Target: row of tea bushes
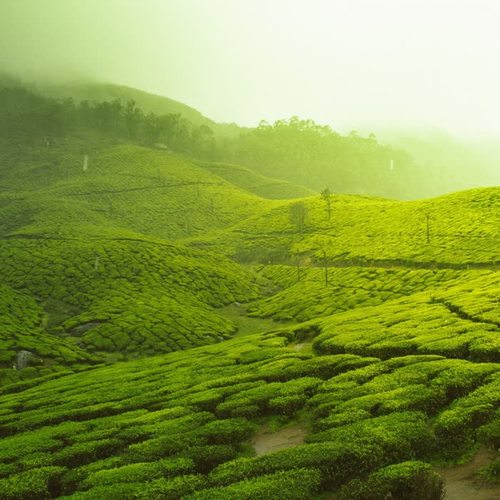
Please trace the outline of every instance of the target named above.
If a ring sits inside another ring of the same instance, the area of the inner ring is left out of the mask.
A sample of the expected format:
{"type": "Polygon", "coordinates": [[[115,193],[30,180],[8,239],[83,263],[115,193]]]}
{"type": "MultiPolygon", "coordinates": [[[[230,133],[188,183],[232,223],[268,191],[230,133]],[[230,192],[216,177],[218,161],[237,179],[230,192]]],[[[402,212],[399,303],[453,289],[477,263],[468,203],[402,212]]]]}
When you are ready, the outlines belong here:
{"type": "MultiPolygon", "coordinates": [[[[36,312],[37,331],[75,337],[75,342],[60,341],[68,365],[76,361],[65,345],[69,345],[82,356],[82,349],[94,352],[110,352],[122,357],[172,351],[222,340],[229,337],[235,330],[235,326],[213,309],[231,302],[249,300],[257,295],[251,274],[229,260],[206,253],[202,254],[173,244],[135,241],[108,241],[8,240],[0,243],[0,271],[9,287],[22,291],[22,297],[31,302],[29,307],[36,312]],[[48,325],[42,325],[41,316],[48,312],[48,325]],[[34,296],[45,311],[35,303],[34,296]]],[[[11,328],[5,323],[5,334],[15,350],[33,348],[34,354],[44,359],[48,354],[37,341],[29,342],[35,327],[18,328],[19,342],[12,336],[11,328]]],[[[6,362],[11,362],[12,352],[6,362]]],[[[44,338],[55,338],[46,334],[44,338]]]]}
{"type": "Polygon", "coordinates": [[[498,336],[500,312],[495,291],[498,287],[499,279],[498,273],[491,272],[463,284],[451,286],[445,291],[439,289],[388,302],[376,307],[358,309],[335,315],[318,321],[318,325],[322,333],[314,340],[314,347],[320,353],[354,353],[364,356],[377,356],[385,359],[395,356],[418,354],[438,354],[453,358],[462,358],[477,361],[498,361],[498,353],[500,349],[500,341],[498,336]],[[491,293],[477,294],[478,289],[491,289],[491,293]],[[463,314],[462,310],[469,310],[471,314],[463,314]]]}
{"type": "Polygon", "coordinates": [[[468,280],[474,277],[488,274],[488,271],[462,272],[455,270],[415,270],[400,268],[391,269],[354,267],[329,269],[328,286],[325,286],[324,269],[304,268],[299,269],[289,266],[275,266],[264,266],[260,273],[271,282],[283,289],[270,297],[253,303],[249,309],[249,316],[270,317],[277,320],[292,319],[299,321],[304,321],[362,307],[378,305],[390,300],[425,290],[452,284],[457,280],[468,280]]]}
{"type": "MultiPolygon", "coordinates": [[[[406,356],[383,361],[349,354],[325,355],[294,350],[299,339],[293,330],[278,332],[244,336],[220,343],[156,357],[111,365],[49,381],[22,392],[0,396],[0,432],[3,436],[0,457],[0,490],[9,491],[10,498],[28,498],[26,484],[33,484],[33,492],[41,498],[65,496],[72,498],[161,498],[250,498],[272,492],[275,498],[298,498],[340,488],[395,463],[461,454],[445,437],[451,434],[470,448],[481,440],[490,445],[495,433],[495,384],[498,379],[498,365],[449,359],[434,355],[406,356]],[[305,444],[258,457],[251,456],[250,439],[271,417],[286,422],[298,419],[309,431],[305,444]],[[462,411],[470,407],[481,408],[481,418],[475,418],[477,411],[462,411]],[[454,425],[460,415],[473,415],[464,417],[459,425],[454,425]]],[[[401,465],[401,469],[374,477],[382,490],[398,491],[399,486],[411,488],[417,469],[401,465]]]]}
{"type": "Polygon", "coordinates": [[[270,259],[275,262],[292,261],[298,256],[311,256],[320,264],[325,251],[330,262],[369,264],[378,262],[403,265],[442,266],[465,268],[469,265],[496,265],[500,260],[500,239],[496,210],[499,206],[500,188],[484,188],[461,192],[432,199],[407,202],[384,200],[360,196],[334,195],[332,199],[332,214],[329,220],[325,210],[325,203],[318,197],[289,201],[259,214],[236,226],[220,230],[211,235],[201,236],[192,239],[193,245],[209,245],[242,261],[267,263],[270,259]],[[291,217],[292,207],[297,204],[303,204],[304,221],[300,224],[291,217]],[[429,218],[429,242],[427,242],[427,214],[429,218]]]}

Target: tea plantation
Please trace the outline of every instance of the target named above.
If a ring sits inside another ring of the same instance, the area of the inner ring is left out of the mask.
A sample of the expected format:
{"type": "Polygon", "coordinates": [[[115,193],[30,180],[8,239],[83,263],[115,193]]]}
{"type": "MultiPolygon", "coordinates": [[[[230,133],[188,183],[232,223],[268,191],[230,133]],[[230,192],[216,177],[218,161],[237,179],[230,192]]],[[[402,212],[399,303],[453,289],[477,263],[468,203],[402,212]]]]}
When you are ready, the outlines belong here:
{"type": "Polygon", "coordinates": [[[59,497],[90,498],[310,498],[321,491],[350,490],[349,484],[390,466],[396,477],[402,476],[408,492],[421,488],[421,473],[429,483],[427,495],[409,498],[437,498],[439,480],[421,462],[445,455],[451,458],[475,445],[498,446],[499,368],[495,363],[478,363],[436,355],[407,355],[384,360],[352,354],[321,354],[297,352],[293,347],[298,338],[292,331],[251,335],[215,345],[127,363],[120,363],[47,382],[22,392],[4,395],[0,401],[0,430],[2,437],[0,490],[4,498],[59,497]],[[309,429],[306,444],[253,458],[248,442],[253,433],[270,418],[296,419],[309,429]]]}
{"type": "MultiPolygon", "coordinates": [[[[261,176],[242,166],[194,161],[161,150],[74,134],[48,147],[4,147],[0,160],[0,499],[238,499],[441,500],[445,485],[435,468],[468,461],[481,448],[498,455],[500,438],[500,189],[494,188],[469,190],[430,200],[406,202],[350,195],[331,195],[330,214],[324,197],[297,186],[261,176]],[[306,438],[276,451],[256,454],[255,441],[262,434],[298,427],[306,438]],[[239,332],[233,311],[241,311],[246,328],[239,332]]],[[[491,482],[492,499],[499,494],[496,460],[480,473],[491,482]]]]}
{"type": "Polygon", "coordinates": [[[309,261],[322,266],[325,254],[330,265],[358,265],[460,268],[498,266],[500,241],[498,228],[500,224],[500,193],[498,187],[466,191],[430,200],[402,202],[357,196],[333,195],[331,199],[331,212],[329,218],[326,204],[319,196],[289,202],[259,213],[243,222],[200,238],[192,238],[190,243],[204,248],[213,247],[243,262],[278,263],[293,261],[309,261]],[[293,205],[299,206],[301,216],[298,220],[293,205]]]}

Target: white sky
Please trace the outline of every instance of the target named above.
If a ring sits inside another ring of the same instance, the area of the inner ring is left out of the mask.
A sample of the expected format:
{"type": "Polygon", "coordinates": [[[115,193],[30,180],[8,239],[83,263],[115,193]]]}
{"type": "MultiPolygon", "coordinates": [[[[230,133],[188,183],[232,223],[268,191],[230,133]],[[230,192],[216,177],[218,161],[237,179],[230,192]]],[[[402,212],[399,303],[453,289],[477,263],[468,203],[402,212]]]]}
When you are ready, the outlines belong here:
{"type": "Polygon", "coordinates": [[[260,119],[272,120],[297,115],[330,124],[339,130],[393,127],[431,126],[457,133],[475,134],[487,133],[500,135],[500,0],[37,0],[0,0],[0,65],[12,71],[60,75],[69,71],[133,86],[171,97],[191,105],[216,120],[256,126],[260,119]]]}

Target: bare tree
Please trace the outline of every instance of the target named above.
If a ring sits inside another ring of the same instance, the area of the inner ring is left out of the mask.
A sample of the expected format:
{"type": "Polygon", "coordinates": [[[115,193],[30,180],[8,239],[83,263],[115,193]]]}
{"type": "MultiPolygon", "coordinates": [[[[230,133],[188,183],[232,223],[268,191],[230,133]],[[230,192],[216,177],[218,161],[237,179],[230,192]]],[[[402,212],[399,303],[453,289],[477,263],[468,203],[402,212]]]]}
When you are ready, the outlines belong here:
{"type": "Polygon", "coordinates": [[[426,241],[428,245],[430,242],[430,215],[429,213],[425,213],[426,221],[426,241]]]}
{"type": "Polygon", "coordinates": [[[328,220],[332,219],[331,218],[332,204],[332,196],[333,196],[329,188],[327,187],[323,191],[322,190],[320,195],[322,200],[324,201],[326,205],[326,209],[328,216],[328,220]]]}

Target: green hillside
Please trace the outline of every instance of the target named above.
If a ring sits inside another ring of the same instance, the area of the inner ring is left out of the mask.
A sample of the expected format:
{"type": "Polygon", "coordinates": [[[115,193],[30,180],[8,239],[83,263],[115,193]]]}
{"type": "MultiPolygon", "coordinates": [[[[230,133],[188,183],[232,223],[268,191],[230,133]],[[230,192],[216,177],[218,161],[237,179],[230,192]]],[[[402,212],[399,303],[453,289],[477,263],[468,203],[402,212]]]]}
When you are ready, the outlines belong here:
{"type": "MultiPolygon", "coordinates": [[[[448,453],[452,455],[478,441],[491,446],[498,440],[498,429],[494,422],[499,393],[498,365],[430,355],[396,357],[386,360],[349,354],[302,353],[293,348],[298,339],[291,331],[243,337],[221,344],[132,363],[122,363],[49,382],[17,394],[3,396],[0,401],[2,442],[0,487],[5,498],[23,498],[30,493],[42,498],[61,496],[72,498],[230,498],[313,498],[319,491],[352,490],[362,478],[375,471],[382,475],[389,464],[398,464],[379,489],[389,491],[402,479],[409,491],[428,485],[427,498],[435,498],[440,484],[429,468],[419,462],[448,453]],[[253,434],[273,416],[282,425],[292,418],[309,430],[305,445],[255,457],[250,456],[249,440],[253,434]]],[[[351,494],[342,498],[366,498],[351,494]]]]}
{"type": "Polygon", "coordinates": [[[263,198],[272,199],[287,199],[300,198],[313,195],[313,191],[300,185],[296,185],[286,181],[271,178],[263,176],[245,167],[238,165],[219,163],[211,163],[205,162],[200,165],[235,185],[240,187],[263,198]]]}
{"type": "Polygon", "coordinates": [[[207,228],[225,227],[247,217],[262,208],[272,206],[270,202],[256,197],[184,159],[161,151],[132,145],[120,145],[105,147],[91,145],[86,149],[78,142],[69,140],[48,149],[34,148],[13,158],[6,153],[1,168],[5,185],[0,195],[0,210],[2,214],[0,233],[8,236],[41,234],[55,236],[87,236],[96,232],[101,235],[103,230],[116,238],[121,230],[130,238],[133,233],[170,239],[206,232],[207,228]],[[83,168],[85,154],[87,158],[87,168],[83,168]]]}
{"type": "Polygon", "coordinates": [[[233,499],[442,500],[443,480],[436,471],[470,460],[477,452],[488,454],[476,489],[494,499],[498,492],[500,317],[500,188],[481,188],[418,201],[401,201],[371,196],[319,193],[232,163],[211,161],[146,141],[148,120],[134,108],[116,106],[104,126],[100,108],[68,108],[23,92],[18,97],[26,114],[0,107],[0,118],[17,117],[18,132],[0,140],[0,500],[70,499],[233,499]],[[40,124],[47,124],[53,110],[68,111],[70,126],[45,137],[40,124]],[[140,115],[136,130],[128,119],[140,115]]]}
{"type": "Polygon", "coordinates": [[[376,265],[432,266],[465,268],[469,266],[496,266],[500,260],[500,238],[499,229],[500,188],[486,188],[467,191],[428,200],[405,202],[355,196],[331,195],[331,217],[329,218],[325,203],[319,196],[298,201],[290,201],[240,223],[233,227],[199,239],[192,239],[191,244],[204,248],[214,248],[241,261],[274,262],[291,262],[311,259],[313,263],[322,264],[325,251],[329,265],[348,265],[365,264],[376,265]],[[293,211],[299,205],[304,220],[297,221],[293,211]],[[430,224],[427,239],[427,216],[430,224]]]}
{"type": "MultiPolygon", "coordinates": [[[[170,351],[222,340],[236,331],[236,325],[213,309],[238,301],[247,301],[257,297],[257,287],[251,274],[226,258],[205,252],[194,251],[171,242],[177,238],[204,232],[209,228],[225,227],[272,203],[248,193],[186,160],[157,150],[128,145],[118,145],[70,138],[49,147],[4,148],[1,167],[4,185],[0,198],[0,247],[2,284],[19,291],[27,302],[22,313],[38,318],[36,325],[13,325],[9,314],[1,339],[4,346],[0,374],[4,383],[46,375],[64,368],[79,369],[97,361],[113,360],[170,351]],[[32,353],[26,368],[18,369],[12,366],[20,349],[32,353]],[[60,339],[68,352],[65,360],[54,347],[54,339],[60,339]],[[84,169],[84,150],[88,158],[84,169]]],[[[8,310],[11,299],[6,295],[0,302],[8,310]]]]}
{"type": "Polygon", "coordinates": [[[134,100],[140,108],[147,112],[151,112],[160,115],[179,114],[194,124],[208,126],[218,133],[224,136],[235,136],[243,129],[234,124],[219,124],[206,117],[197,110],[185,104],[167,97],[157,95],[133,88],[111,83],[89,82],[85,84],[77,83],[61,85],[47,84],[37,85],[34,90],[49,97],[58,98],[71,98],[80,101],[112,101],[117,99],[125,101],[134,100]]]}

